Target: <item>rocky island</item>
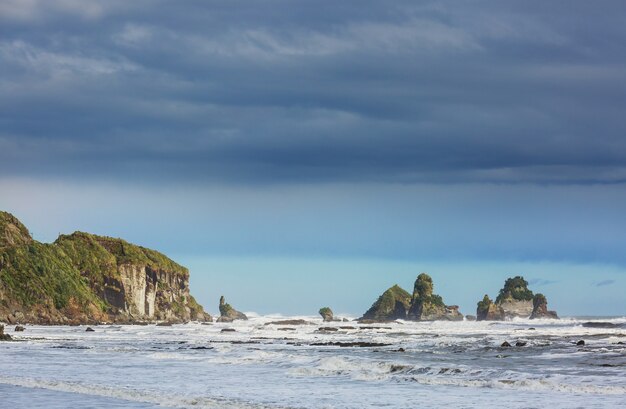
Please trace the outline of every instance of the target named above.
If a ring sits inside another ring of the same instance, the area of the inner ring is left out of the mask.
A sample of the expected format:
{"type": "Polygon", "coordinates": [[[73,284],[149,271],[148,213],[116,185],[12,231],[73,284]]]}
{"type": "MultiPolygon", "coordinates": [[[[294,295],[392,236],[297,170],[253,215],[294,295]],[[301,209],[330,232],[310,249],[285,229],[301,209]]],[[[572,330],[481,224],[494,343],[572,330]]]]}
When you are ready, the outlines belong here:
{"type": "Polygon", "coordinates": [[[360,321],[391,321],[399,319],[418,321],[448,320],[455,321],[462,320],[463,316],[458,310],[458,306],[453,305],[449,306],[444,303],[442,297],[432,292],[434,288],[432,279],[427,273],[422,273],[416,279],[412,295],[397,285],[395,285],[387,290],[379,297],[365,314],[361,317],[360,321]]]}
{"type": "Polygon", "coordinates": [[[47,244],[34,241],[28,230],[19,220],[9,213],[0,211],[0,320],[12,323],[53,324],[77,324],[106,322],[129,323],[152,321],[185,322],[191,320],[207,321],[212,319],[189,293],[189,271],[159,252],[129,243],[121,239],[101,236],[80,232],[59,236],[55,243],[47,244]]]}
{"type": "Polygon", "coordinates": [[[477,305],[477,320],[484,320],[495,321],[516,318],[529,318],[533,319],[542,318],[547,318],[558,319],[556,311],[548,311],[547,306],[547,298],[542,294],[534,294],[528,287],[528,283],[522,276],[518,276],[507,279],[494,303],[486,294],[483,298],[477,305]]]}
{"type": "Polygon", "coordinates": [[[221,296],[219,306],[220,316],[217,321],[220,322],[231,322],[235,320],[248,320],[248,317],[243,313],[236,310],[229,304],[225,302],[224,296],[221,296]]]}

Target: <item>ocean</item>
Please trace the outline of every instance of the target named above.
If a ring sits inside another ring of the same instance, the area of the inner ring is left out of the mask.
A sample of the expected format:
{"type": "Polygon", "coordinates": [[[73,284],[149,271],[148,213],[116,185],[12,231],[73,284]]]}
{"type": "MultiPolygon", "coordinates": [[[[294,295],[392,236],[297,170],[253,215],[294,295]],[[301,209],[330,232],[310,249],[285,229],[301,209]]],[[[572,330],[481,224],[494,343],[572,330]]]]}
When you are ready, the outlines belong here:
{"type": "Polygon", "coordinates": [[[626,408],[626,318],[539,320],[517,320],[501,322],[404,322],[364,325],[352,321],[323,323],[319,317],[292,317],[252,315],[250,320],[230,323],[130,326],[108,325],[93,326],[94,332],[85,332],[86,326],[27,326],[24,333],[5,329],[17,342],[0,342],[0,406],[10,408],[251,408],[490,408],[626,408]],[[304,319],[308,325],[266,324],[284,319],[304,319]],[[582,325],[589,321],[610,323],[592,328],[582,325]],[[506,340],[512,347],[500,347],[506,340]],[[586,345],[575,345],[583,339],[586,345]]]}

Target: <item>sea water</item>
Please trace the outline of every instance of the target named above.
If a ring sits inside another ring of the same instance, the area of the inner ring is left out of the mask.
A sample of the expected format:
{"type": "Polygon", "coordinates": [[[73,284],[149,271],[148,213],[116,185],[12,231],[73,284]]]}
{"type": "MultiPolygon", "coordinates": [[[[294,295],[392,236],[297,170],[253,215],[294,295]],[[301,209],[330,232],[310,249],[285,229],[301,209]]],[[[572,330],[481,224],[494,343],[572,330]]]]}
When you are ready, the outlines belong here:
{"type": "Polygon", "coordinates": [[[444,407],[482,408],[489,407],[524,408],[626,408],[626,318],[605,319],[611,328],[589,328],[582,325],[590,319],[518,320],[502,322],[408,322],[363,325],[353,322],[322,323],[317,317],[252,316],[250,320],[206,325],[192,323],[167,327],[103,325],[93,327],[96,332],[85,332],[86,327],[44,326],[26,326],[26,331],[15,333],[6,328],[16,341],[0,343],[0,407],[23,408],[164,408],[431,408],[444,407]],[[307,325],[265,324],[287,318],[307,320],[307,325]],[[500,347],[507,340],[513,347],[500,347]],[[323,326],[337,329],[319,331],[323,326]],[[580,340],[586,341],[584,346],[575,344],[580,340]]]}

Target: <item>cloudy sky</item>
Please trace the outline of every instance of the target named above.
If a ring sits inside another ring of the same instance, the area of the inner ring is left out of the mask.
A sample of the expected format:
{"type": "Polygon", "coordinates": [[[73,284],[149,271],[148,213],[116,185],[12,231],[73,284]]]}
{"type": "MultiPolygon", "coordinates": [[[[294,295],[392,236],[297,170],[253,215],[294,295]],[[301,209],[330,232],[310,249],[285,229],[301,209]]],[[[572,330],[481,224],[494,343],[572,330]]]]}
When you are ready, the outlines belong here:
{"type": "Polygon", "coordinates": [[[59,233],[83,230],[124,238],[165,252],[192,270],[192,292],[213,313],[222,292],[240,310],[311,314],[324,304],[355,316],[363,312],[383,289],[397,282],[409,290],[418,272],[429,271],[445,301],[470,314],[485,291],[494,296],[507,276],[522,274],[563,314],[626,314],[626,9],[622,1],[427,2],[401,1],[185,1],[0,0],[0,207],[21,218],[40,241],[53,241],[59,233]]]}

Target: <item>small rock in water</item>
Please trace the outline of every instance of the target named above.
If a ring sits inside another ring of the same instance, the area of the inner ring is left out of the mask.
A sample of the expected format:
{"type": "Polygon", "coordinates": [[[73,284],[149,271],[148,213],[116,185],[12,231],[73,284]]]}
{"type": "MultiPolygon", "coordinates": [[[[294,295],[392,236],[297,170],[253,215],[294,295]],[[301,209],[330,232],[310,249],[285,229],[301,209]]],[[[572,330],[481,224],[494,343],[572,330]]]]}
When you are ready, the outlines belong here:
{"type": "Polygon", "coordinates": [[[334,332],[338,331],[338,328],[334,327],[321,327],[317,330],[319,331],[330,332],[334,332]]]}
{"type": "Polygon", "coordinates": [[[87,327],[85,331],[86,332],[95,332],[95,330],[90,327],[87,327]]]}
{"type": "Polygon", "coordinates": [[[398,349],[397,352],[405,352],[405,349],[401,347],[401,348],[398,349]]]}
{"type": "Polygon", "coordinates": [[[224,328],[220,331],[223,332],[236,332],[236,330],[232,328],[224,328]]]}
{"type": "Polygon", "coordinates": [[[528,328],[528,330],[535,330],[537,329],[533,327],[529,327],[531,328],[528,328]]]}
{"type": "Polygon", "coordinates": [[[506,341],[504,341],[501,345],[501,347],[511,347],[511,344],[506,341]]]}
{"type": "Polygon", "coordinates": [[[527,342],[521,341],[517,341],[515,345],[517,347],[523,347],[527,345],[527,342]]]}
{"type": "Polygon", "coordinates": [[[156,326],[165,327],[173,326],[171,322],[160,322],[156,324],[156,326]]]}
{"type": "Polygon", "coordinates": [[[25,331],[25,327],[18,325],[15,328],[15,332],[21,332],[25,331]]]}
{"type": "Polygon", "coordinates": [[[4,325],[0,324],[0,341],[8,341],[12,340],[12,338],[9,334],[5,334],[4,331],[4,325]]]}
{"type": "Polygon", "coordinates": [[[585,345],[585,341],[584,340],[580,340],[575,344],[578,346],[583,346],[585,345]]]}

